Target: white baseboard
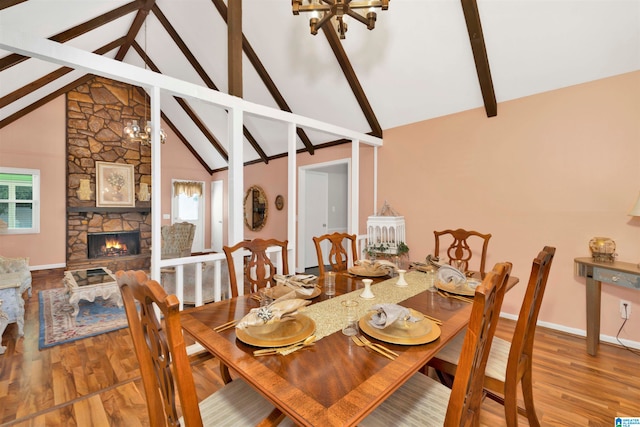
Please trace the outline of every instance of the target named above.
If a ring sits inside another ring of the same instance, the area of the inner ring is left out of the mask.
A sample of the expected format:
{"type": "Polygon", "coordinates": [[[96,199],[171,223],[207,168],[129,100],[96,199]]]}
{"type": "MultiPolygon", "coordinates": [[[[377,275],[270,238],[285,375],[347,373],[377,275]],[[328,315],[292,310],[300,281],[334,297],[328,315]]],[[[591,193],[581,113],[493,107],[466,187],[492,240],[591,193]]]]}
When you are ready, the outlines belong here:
{"type": "MultiPolygon", "coordinates": [[[[581,329],[569,327],[549,322],[539,321],[537,325],[554,330],[555,330],[586,338],[586,331],[581,329]]],[[[623,339],[617,340],[615,336],[611,336],[600,334],[600,341],[617,345],[620,345],[620,341],[626,347],[637,349],[640,349],[640,342],[623,339]]],[[[507,313],[500,313],[501,317],[513,320],[517,320],[518,316],[507,313]]]]}
{"type": "Polygon", "coordinates": [[[42,270],[51,269],[64,268],[66,267],[66,263],[62,263],[60,264],[38,265],[36,266],[29,266],[29,270],[31,271],[42,270]]]}

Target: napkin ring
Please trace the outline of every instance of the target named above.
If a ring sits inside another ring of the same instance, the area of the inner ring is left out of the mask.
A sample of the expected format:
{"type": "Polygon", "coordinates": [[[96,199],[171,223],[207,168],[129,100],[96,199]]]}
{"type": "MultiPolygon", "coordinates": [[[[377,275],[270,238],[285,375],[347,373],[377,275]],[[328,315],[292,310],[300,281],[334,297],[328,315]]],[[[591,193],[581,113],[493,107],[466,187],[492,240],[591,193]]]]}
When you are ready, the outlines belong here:
{"type": "Polygon", "coordinates": [[[274,317],[272,311],[267,307],[260,307],[257,313],[257,317],[261,319],[265,324],[271,320],[274,317]]]}

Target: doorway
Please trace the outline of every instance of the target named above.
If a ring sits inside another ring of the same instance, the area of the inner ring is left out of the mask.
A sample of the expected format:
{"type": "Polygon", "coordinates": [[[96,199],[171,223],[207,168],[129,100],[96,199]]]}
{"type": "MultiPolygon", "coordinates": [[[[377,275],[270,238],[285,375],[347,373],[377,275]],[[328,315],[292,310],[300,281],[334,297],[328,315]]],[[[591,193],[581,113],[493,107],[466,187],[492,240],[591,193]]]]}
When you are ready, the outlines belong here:
{"type": "MultiPolygon", "coordinates": [[[[307,166],[299,167],[299,197],[298,244],[298,259],[297,270],[301,271],[318,266],[318,262],[313,237],[334,232],[347,232],[350,228],[349,220],[350,216],[350,158],[335,161],[307,166]]],[[[328,248],[323,248],[323,253],[328,253],[328,248]]]]}
{"type": "Polygon", "coordinates": [[[222,179],[211,182],[211,234],[212,250],[215,252],[223,252],[223,183],[222,179]]]}

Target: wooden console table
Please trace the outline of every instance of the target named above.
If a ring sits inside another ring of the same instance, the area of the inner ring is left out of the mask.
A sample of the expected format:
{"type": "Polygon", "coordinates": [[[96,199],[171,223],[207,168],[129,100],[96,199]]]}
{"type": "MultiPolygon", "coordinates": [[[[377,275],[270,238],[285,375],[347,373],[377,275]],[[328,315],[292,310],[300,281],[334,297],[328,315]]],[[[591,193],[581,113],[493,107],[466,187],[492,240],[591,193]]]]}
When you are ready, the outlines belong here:
{"type": "Polygon", "coordinates": [[[604,262],[594,262],[591,257],[586,257],[582,258],[575,258],[575,274],[586,278],[586,303],[587,325],[587,350],[588,354],[595,356],[599,345],[600,325],[601,299],[601,286],[602,282],[634,289],[640,290],[640,269],[636,263],[620,262],[617,261],[612,263],[604,262]]]}

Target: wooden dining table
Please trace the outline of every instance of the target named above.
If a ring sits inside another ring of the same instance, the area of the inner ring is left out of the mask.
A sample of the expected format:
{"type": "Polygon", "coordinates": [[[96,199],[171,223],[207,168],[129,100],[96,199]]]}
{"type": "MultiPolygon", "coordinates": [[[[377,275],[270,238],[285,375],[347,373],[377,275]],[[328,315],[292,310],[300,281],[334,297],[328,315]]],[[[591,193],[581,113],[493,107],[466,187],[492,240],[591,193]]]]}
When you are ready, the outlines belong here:
{"type": "MultiPolygon", "coordinates": [[[[355,426],[421,368],[445,345],[468,324],[472,303],[444,296],[438,293],[425,291],[401,301],[400,305],[441,320],[441,334],[434,342],[418,345],[401,345],[384,342],[368,337],[373,342],[378,342],[400,355],[391,360],[356,344],[339,330],[321,338],[313,345],[288,355],[254,356],[255,347],[238,340],[234,328],[217,333],[212,328],[235,319],[240,319],[253,308],[259,307],[259,302],[246,295],[186,310],[181,313],[182,326],[186,332],[230,369],[233,375],[241,377],[297,424],[307,426],[355,426]]],[[[336,278],[336,296],[351,293],[356,300],[363,286],[362,279],[347,273],[339,273],[336,278]]],[[[393,286],[397,278],[375,278],[379,287],[393,286]]],[[[323,293],[312,300],[314,304],[331,299],[323,293]]],[[[511,289],[519,280],[512,276],[507,286],[511,289]]],[[[417,271],[408,273],[407,277],[425,274],[417,271]]],[[[326,316],[335,316],[334,312],[326,316]]]]}

